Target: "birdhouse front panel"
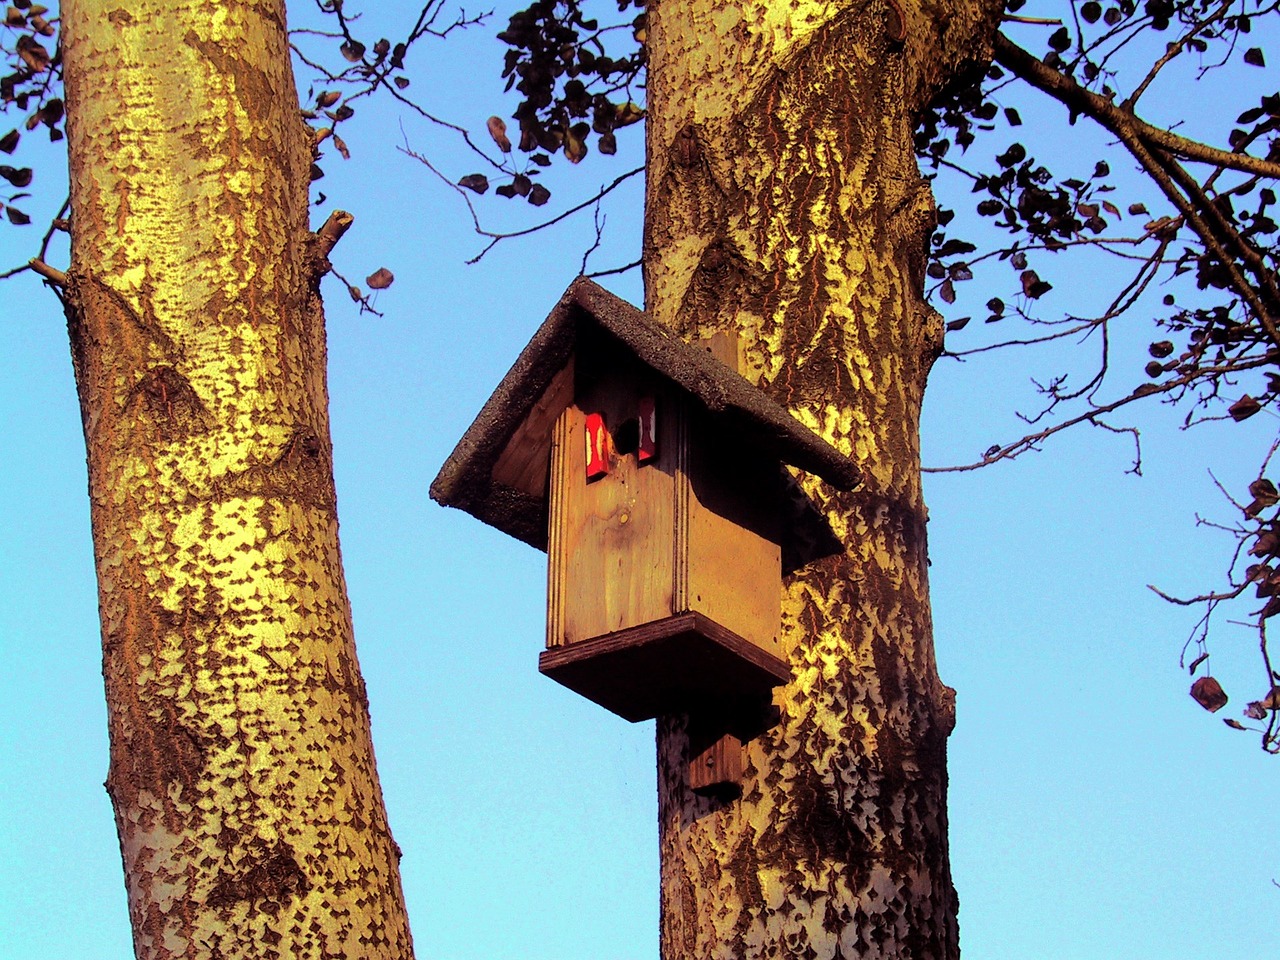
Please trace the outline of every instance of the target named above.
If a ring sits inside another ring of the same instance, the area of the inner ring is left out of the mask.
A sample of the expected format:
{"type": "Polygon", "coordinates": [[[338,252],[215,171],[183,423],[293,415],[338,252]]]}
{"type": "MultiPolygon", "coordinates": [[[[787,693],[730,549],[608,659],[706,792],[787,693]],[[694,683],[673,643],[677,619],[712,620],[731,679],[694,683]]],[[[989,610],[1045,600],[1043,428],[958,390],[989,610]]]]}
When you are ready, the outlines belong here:
{"type": "Polygon", "coordinates": [[[608,375],[581,377],[574,402],[564,409],[556,426],[551,445],[548,594],[548,648],[578,642],[670,616],[674,610],[677,402],[671,390],[655,377],[620,362],[609,367],[608,375]],[[649,455],[642,459],[640,442],[646,430],[649,455]]]}
{"type": "Polygon", "coordinates": [[[781,482],[778,462],[760,455],[746,436],[724,432],[675,385],[606,341],[581,346],[575,360],[573,399],[561,415],[552,438],[549,490],[548,649],[581,643],[688,613],[697,613],[769,655],[778,658],[781,596],[781,529],[776,504],[781,482]]]}

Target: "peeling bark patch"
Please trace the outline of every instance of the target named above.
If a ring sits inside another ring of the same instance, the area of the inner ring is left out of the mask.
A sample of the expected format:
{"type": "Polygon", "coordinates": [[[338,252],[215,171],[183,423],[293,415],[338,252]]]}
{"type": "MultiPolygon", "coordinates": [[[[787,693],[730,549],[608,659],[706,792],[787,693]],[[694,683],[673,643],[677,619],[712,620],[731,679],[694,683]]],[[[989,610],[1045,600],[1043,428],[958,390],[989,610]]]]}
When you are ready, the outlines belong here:
{"type": "Polygon", "coordinates": [[[273,846],[260,852],[247,869],[235,876],[220,874],[206,900],[207,905],[216,909],[230,906],[238,902],[247,901],[274,915],[279,912],[285,901],[295,896],[301,897],[310,890],[311,884],[294,857],[294,853],[287,843],[280,841],[273,846]]]}
{"type": "Polygon", "coordinates": [[[211,63],[217,72],[225,77],[234,78],[234,93],[246,115],[257,119],[273,95],[272,86],[265,73],[223,46],[200,38],[194,31],[189,31],[184,38],[184,43],[197,51],[211,63]]]}
{"type": "Polygon", "coordinates": [[[113,746],[110,770],[105,787],[117,807],[133,805],[140,791],[146,790],[157,796],[166,795],[170,784],[180,784],[185,788],[194,788],[206,769],[207,747],[199,734],[171,716],[157,721],[139,717],[124,743],[113,746]]]}
{"type": "Polygon", "coordinates": [[[795,860],[807,859],[815,865],[835,863],[843,864],[860,874],[864,869],[872,847],[857,819],[840,798],[832,785],[825,784],[815,770],[805,767],[793,790],[794,813],[782,827],[786,844],[795,860]]]}

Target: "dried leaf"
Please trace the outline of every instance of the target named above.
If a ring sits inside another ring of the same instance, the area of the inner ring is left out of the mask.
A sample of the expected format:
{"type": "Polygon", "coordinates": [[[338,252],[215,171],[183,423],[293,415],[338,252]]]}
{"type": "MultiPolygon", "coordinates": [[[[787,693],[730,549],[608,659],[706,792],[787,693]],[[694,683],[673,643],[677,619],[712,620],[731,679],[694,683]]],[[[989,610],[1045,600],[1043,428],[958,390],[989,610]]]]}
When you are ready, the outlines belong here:
{"type": "Polygon", "coordinates": [[[378,290],[388,288],[394,281],[394,275],[384,267],[377,270],[366,278],[366,282],[371,289],[378,290]]]}
{"type": "Polygon", "coordinates": [[[970,321],[971,317],[962,317],[964,318],[959,318],[946,324],[946,331],[957,331],[963,329],[970,321]]]}
{"type": "Polygon", "coordinates": [[[10,166],[0,165],[0,178],[7,180],[10,184],[16,188],[24,188],[30,185],[33,179],[33,172],[31,168],[22,168],[16,169],[10,166]]]}
{"type": "Polygon", "coordinates": [[[1274,555],[1280,552],[1280,535],[1273,531],[1269,530],[1260,534],[1253,545],[1249,550],[1250,555],[1258,557],[1265,557],[1274,555]]]}
{"type": "Polygon", "coordinates": [[[1265,67],[1265,61],[1263,52],[1260,47],[1255,47],[1247,50],[1243,57],[1245,63],[1260,67],[1265,67]]]}
{"type": "Polygon", "coordinates": [[[488,190],[489,182],[486,176],[479,173],[463,176],[458,182],[460,186],[471,190],[479,194],[483,194],[488,190]]]}
{"type": "Polygon", "coordinates": [[[1206,710],[1210,712],[1216,712],[1226,705],[1228,698],[1216,679],[1211,676],[1205,676],[1195,680],[1190,689],[1190,695],[1206,710]]]}
{"type": "Polygon", "coordinates": [[[511,152],[512,145],[506,133],[507,127],[505,121],[496,116],[490,116],[486,123],[489,134],[501,151],[505,153],[511,152]]]}
{"type": "Polygon", "coordinates": [[[1246,730],[1246,727],[1238,721],[1231,718],[1224,718],[1224,723],[1231,728],[1238,730],[1246,730]]]}
{"type": "Polygon", "coordinates": [[[548,202],[552,193],[542,184],[534,184],[527,198],[529,203],[535,206],[541,206],[548,202]]]}
{"type": "Polygon", "coordinates": [[[1245,394],[1228,408],[1228,412],[1232,419],[1238,422],[1245,420],[1262,410],[1260,403],[1250,395],[1245,394]]]}
{"type": "Polygon", "coordinates": [[[1267,710],[1280,710],[1280,686],[1273,686],[1268,695],[1263,698],[1258,702],[1261,707],[1267,710]]]}
{"type": "Polygon", "coordinates": [[[350,160],[350,152],[345,143],[337,134],[333,134],[332,138],[334,146],[345,160],[350,160]]]}
{"type": "Polygon", "coordinates": [[[332,106],[340,100],[341,94],[337,91],[325,91],[316,96],[317,109],[325,109],[332,106]]]}
{"type": "Polygon", "coordinates": [[[365,45],[355,40],[350,40],[344,42],[340,47],[341,54],[348,62],[357,63],[361,61],[364,56],[366,50],[365,45]]]}
{"type": "Polygon", "coordinates": [[[33,73],[41,73],[48,69],[50,62],[49,52],[38,42],[29,36],[23,35],[17,40],[16,49],[19,57],[33,73]]]}
{"type": "Polygon", "coordinates": [[[1242,715],[1253,720],[1261,720],[1265,719],[1267,711],[1260,702],[1250,702],[1242,712],[1242,715]]]}
{"type": "Polygon", "coordinates": [[[354,302],[360,302],[363,298],[363,294],[359,287],[352,285],[348,285],[348,294],[354,302]]]}
{"type": "Polygon", "coordinates": [[[1020,277],[1023,293],[1031,299],[1037,299],[1052,289],[1052,285],[1040,279],[1034,270],[1027,270],[1022,273],[1020,277]]]}
{"type": "Polygon", "coordinates": [[[20,139],[20,134],[15,128],[0,138],[0,151],[10,155],[16,148],[20,139]]]}
{"type": "Polygon", "coordinates": [[[402,90],[410,86],[410,81],[408,78],[401,76],[397,76],[393,78],[393,82],[398,89],[402,90]]]}
{"type": "Polygon", "coordinates": [[[633,102],[627,102],[616,109],[613,121],[615,129],[633,124],[645,118],[645,110],[633,102]]]}
{"type": "Polygon", "coordinates": [[[949,304],[954,303],[956,297],[953,282],[949,279],[941,284],[939,288],[939,294],[942,300],[949,304]]]}
{"type": "Polygon", "coordinates": [[[566,135],[563,149],[566,159],[575,164],[580,162],[587,154],[588,150],[583,133],[578,133],[578,127],[586,125],[580,124],[575,124],[566,135]]]}
{"type": "Polygon", "coordinates": [[[1189,673],[1193,675],[1198,667],[1209,657],[1209,654],[1206,652],[1199,655],[1189,664],[1188,669],[1189,673]]]}
{"type": "Polygon", "coordinates": [[[1251,482],[1248,489],[1251,495],[1265,506],[1270,506],[1280,502],[1280,493],[1272,482],[1266,478],[1259,478],[1251,482]]]}

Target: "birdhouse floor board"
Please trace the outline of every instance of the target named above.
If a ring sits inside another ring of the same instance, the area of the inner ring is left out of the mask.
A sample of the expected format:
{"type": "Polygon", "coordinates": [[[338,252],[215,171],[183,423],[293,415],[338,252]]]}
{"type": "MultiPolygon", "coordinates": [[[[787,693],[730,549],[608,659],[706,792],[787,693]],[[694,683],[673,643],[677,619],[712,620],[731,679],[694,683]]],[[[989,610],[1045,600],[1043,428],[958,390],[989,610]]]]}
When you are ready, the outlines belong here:
{"type": "Polygon", "coordinates": [[[772,688],[791,678],[787,664],[699,613],[683,613],[665,619],[544,651],[539,657],[539,671],[632,723],[665,714],[701,710],[712,705],[729,705],[768,696],[772,688]]]}

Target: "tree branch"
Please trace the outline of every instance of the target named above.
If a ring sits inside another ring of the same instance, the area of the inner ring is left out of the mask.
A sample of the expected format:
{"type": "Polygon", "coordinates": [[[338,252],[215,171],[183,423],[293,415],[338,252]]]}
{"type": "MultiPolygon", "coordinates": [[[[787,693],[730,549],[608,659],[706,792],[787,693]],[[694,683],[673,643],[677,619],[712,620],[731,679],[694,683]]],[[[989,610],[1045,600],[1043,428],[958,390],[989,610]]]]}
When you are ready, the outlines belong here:
{"type": "MultiPolygon", "coordinates": [[[[1265,268],[1260,272],[1243,239],[1218,216],[1215,224],[1207,223],[1203,214],[1217,215],[1213,205],[1198,191],[1190,191],[1187,181],[1193,179],[1161,151],[1178,152],[1179,146],[1167,146],[1171,139],[1180,145],[1196,145],[1192,142],[1152,127],[1108,100],[1083,88],[1071,78],[1054,70],[998,33],[993,46],[997,62],[1073,110],[1088,115],[1119,138],[1201,239],[1207,251],[1218,260],[1231,278],[1231,285],[1248,304],[1273,342],[1280,346],[1280,334],[1272,308],[1262,298],[1260,289],[1243,277],[1235,255],[1228,253],[1223,234],[1241,254],[1239,258],[1251,264],[1268,293],[1273,282],[1265,268]]],[[[1280,179],[1280,165],[1241,154],[1213,150],[1214,155],[1237,161],[1245,159],[1258,166],[1259,175],[1280,179]]],[[[1254,166],[1237,166],[1238,170],[1255,172],[1254,166]]]]}
{"type": "Polygon", "coordinates": [[[1087,90],[1070,77],[1054,70],[998,32],[993,43],[995,60],[1033,86],[1077,112],[1086,114],[1117,135],[1127,131],[1149,144],[1187,159],[1280,180],[1280,164],[1250,155],[1218,149],[1153,126],[1104,97],[1087,90]]]}
{"type": "Polygon", "coordinates": [[[31,270],[49,282],[58,287],[65,287],[67,280],[66,273],[50,266],[38,258],[32,258],[29,262],[29,266],[31,270]]]}

